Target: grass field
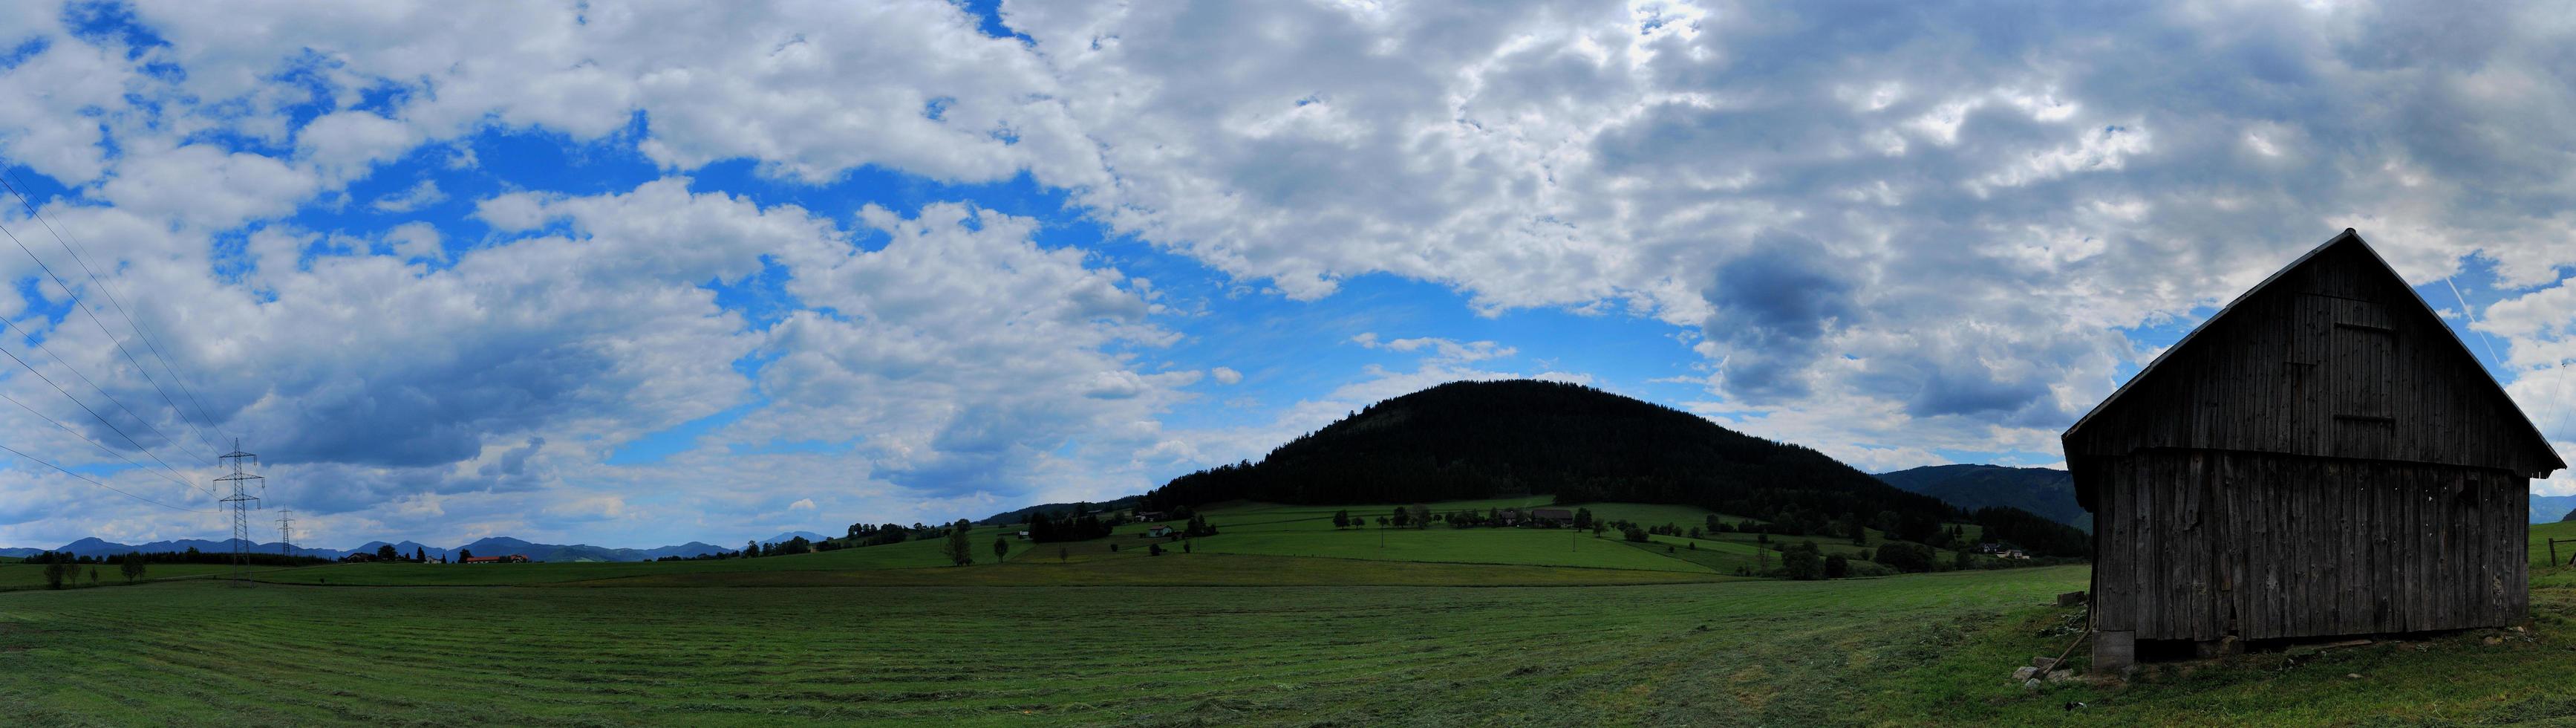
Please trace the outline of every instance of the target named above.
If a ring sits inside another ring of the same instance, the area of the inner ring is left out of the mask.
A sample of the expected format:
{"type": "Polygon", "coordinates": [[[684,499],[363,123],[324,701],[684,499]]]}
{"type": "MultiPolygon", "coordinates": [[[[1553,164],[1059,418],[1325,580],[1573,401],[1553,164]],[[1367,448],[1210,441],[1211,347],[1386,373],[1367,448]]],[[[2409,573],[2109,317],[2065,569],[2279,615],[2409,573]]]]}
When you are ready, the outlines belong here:
{"type": "Polygon", "coordinates": [[[2005,616],[2081,579],[2081,570],[2058,569],[1826,584],[1764,582],[1566,589],[1400,587],[1135,589],[1064,587],[498,589],[459,587],[393,589],[167,584],[138,588],[13,593],[0,602],[0,710],[31,723],[783,724],[869,722],[1012,725],[1078,723],[1450,724],[1599,722],[1816,724],[1850,713],[1844,685],[1815,677],[1842,673],[1840,654],[1901,649],[1911,637],[1881,622],[2005,616]]]}
{"type": "MultiPolygon", "coordinates": [[[[2005,678],[2013,667],[2064,650],[2082,610],[2052,606],[2050,596],[2086,586],[2083,566],[1802,582],[1734,578],[1730,564],[1755,552],[1750,541],[1663,538],[1644,546],[1557,530],[1388,530],[1389,552],[1484,561],[1437,563],[1235,552],[1354,545],[1374,550],[1377,528],[1333,532],[1327,509],[1242,504],[1209,512],[1224,533],[1194,541],[1194,553],[1149,557],[1132,533],[1082,544],[1016,544],[1007,562],[993,563],[990,539],[1014,528],[976,531],[978,565],[947,568],[937,541],[763,559],[645,564],[349,565],[262,572],[253,586],[186,578],[125,587],[0,592],[0,722],[14,725],[243,724],[777,725],[872,723],[931,725],[1814,725],[2461,724],[2576,721],[2576,688],[2561,677],[2576,657],[2576,568],[2535,566],[2529,631],[2488,630],[2295,657],[2276,652],[2148,669],[2126,685],[2069,683],[2028,695],[2005,678]]],[[[2576,537],[2576,525],[2535,526],[2533,540],[2576,537]]]]}
{"type": "MultiPolygon", "coordinates": [[[[158,580],[201,577],[231,572],[232,566],[213,564],[149,564],[143,580],[158,580]]],[[[44,564],[0,563],[0,590],[10,589],[41,588],[44,584],[43,576],[44,564]]],[[[88,585],[90,569],[96,568],[98,583],[104,585],[124,584],[125,580],[116,565],[102,564],[77,565],[73,583],[88,585]]],[[[264,571],[277,567],[254,567],[264,571]]]]}

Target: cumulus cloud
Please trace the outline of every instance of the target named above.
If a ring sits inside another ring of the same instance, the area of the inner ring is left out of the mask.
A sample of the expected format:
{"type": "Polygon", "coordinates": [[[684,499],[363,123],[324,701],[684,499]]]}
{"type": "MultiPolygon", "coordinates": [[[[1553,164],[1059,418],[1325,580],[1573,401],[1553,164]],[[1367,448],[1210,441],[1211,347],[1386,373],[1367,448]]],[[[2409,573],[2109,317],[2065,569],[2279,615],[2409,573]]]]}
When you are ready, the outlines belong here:
{"type": "Polygon", "coordinates": [[[418,184],[399,193],[388,195],[373,202],[370,206],[380,212],[396,213],[407,212],[445,201],[449,197],[431,180],[422,180],[418,184]]]}
{"type": "MultiPolygon", "coordinates": [[[[661,508],[739,529],[806,499],[821,508],[982,508],[1007,498],[1115,495],[1180,462],[1226,461],[1333,408],[1437,378],[1491,374],[1516,348],[1439,334],[1351,342],[1424,359],[1417,371],[1374,371],[1242,433],[1164,430],[1161,420],[1199,379],[1237,385],[1240,371],[1141,356],[1182,340],[1156,292],[1104,251],[1131,239],[1197,262],[1259,295],[1314,301],[1375,273],[1447,286],[1483,315],[1539,306],[1667,323],[1706,398],[1692,407],[1733,426],[1877,465],[1933,462],[1948,450],[2052,460],[2053,436],[2155,348],[2123,334],[2221,303],[2338,229],[2358,226],[2411,282],[2431,283],[2479,264],[2493,285],[2470,284],[2478,330],[2497,336],[2513,392],[2527,404],[2558,400],[2576,344],[2564,279],[2576,260],[2576,131],[2559,122],[2576,101],[2560,56],[2572,30],[2549,6],[2314,3],[2027,8],[2004,20],[1982,3],[1929,3],[1897,13],[1807,3],[1006,3],[999,19],[1023,38],[990,38],[955,4],[913,0],[862,7],[344,4],[268,14],[194,3],[139,7],[146,34],[70,34],[60,7],[0,9],[0,27],[32,49],[0,75],[25,103],[0,110],[0,154],[70,188],[48,213],[102,245],[108,284],[190,304],[137,306],[206,402],[192,417],[157,406],[130,416],[151,448],[207,447],[192,426],[252,430],[301,455],[288,486],[377,529],[419,512],[482,529],[543,528],[548,505],[599,515],[617,491],[671,493],[737,465],[843,486],[846,496],[745,484],[733,498],[622,499],[620,519],[661,508]],[[284,221],[405,158],[501,176],[465,139],[519,133],[638,156],[668,178],[627,189],[555,189],[503,179],[497,194],[420,178],[362,205],[383,212],[430,212],[446,194],[475,198],[473,221],[331,231],[284,221]],[[863,167],[942,184],[1026,181],[1065,200],[1064,221],[912,199],[823,211],[694,186],[689,174],[737,159],[786,192],[827,188],[863,167]],[[652,469],[602,466],[604,453],[659,429],[757,404],[652,469]],[[1095,249],[1044,232],[1077,216],[1108,233],[1095,249]],[[717,300],[747,289],[776,315],[717,300]]],[[[22,315],[64,294],[0,302],[64,354],[47,373],[93,372],[120,401],[160,399],[114,344],[137,335],[22,315]]],[[[39,514],[59,501],[0,498],[0,513],[39,514]]],[[[79,452],[77,437],[30,428],[27,440],[79,452]]],[[[2534,405],[2557,440],[2576,424],[2534,405]]]]}

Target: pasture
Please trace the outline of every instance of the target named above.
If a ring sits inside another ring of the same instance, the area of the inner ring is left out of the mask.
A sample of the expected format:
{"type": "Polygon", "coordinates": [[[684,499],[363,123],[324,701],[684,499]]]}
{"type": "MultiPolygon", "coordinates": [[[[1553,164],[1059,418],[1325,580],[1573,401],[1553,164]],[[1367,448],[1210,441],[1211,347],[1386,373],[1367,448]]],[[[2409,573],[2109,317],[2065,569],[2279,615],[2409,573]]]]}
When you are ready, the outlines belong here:
{"type": "MultiPolygon", "coordinates": [[[[1208,512],[1223,533],[1193,541],[1193,552],[1148,557],[1134,525],[1109,539],[1070,544],[1019,543],[997,564],[990,543],[1016,528],[976,529],[976,565],[949,567],[938,540],[761,559],[629,564],[428,565],[368,564],[262,571],[250,586],[189,577],[125,587],[0,592],[0,714],[11,724],[773,725],[875,723],[932,725],[1207,724],[1304,725],[1805,725],[2259,723],[2410,725],[2576,719],[2576,690],[2558,677],[2576,647],[2576,569],[2535,565],[2529,631],[2486,630],[2304,655],[2260,653],[2196,664],[2151,666],[2126,685],[2067,683],[2030,695],[2005,680],[2012,667],[2065,649],[2082,610],[2052,606],[2051,596],[2087,586],[2081,565],[1797,583],[1732,577],[1731,560],[1750,558],[1752,540],[1662,538],[1646,546],[1564,530],[1330,528],[1331,510],[1247,504],[1208,512]]],[[[2576,526],[2535,526],[2533,538],[2576,537],[2576,526]]]]}

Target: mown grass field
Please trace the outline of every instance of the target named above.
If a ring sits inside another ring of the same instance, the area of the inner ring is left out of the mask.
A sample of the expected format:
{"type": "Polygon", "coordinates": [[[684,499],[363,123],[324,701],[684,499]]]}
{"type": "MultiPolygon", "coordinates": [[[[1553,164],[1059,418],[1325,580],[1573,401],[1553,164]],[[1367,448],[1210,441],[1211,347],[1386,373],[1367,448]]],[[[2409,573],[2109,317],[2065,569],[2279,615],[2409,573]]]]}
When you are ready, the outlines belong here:
{"type": "Polygon", "coordinates": [[[133,588],[14,593],[0,600],[0,710],[31,723],[368,723],[561,725],[634,724],[763,725],[866,722],[983,725],[1088,723],[1339,724],[1642,723],[1816,724],[1851,714],[1843,660],[1907,649],[1906,635],[1880,622],[2004,616],[2082,578],[2079,569],[1814,584],[1754,582],[1572,588],[1286,587],[1115,588],[1031,587],[517,589],[480,587],[364,588],[176,583],[133,588]]]}
{"type": "MultiPolygon", "coordinates": [[[[2274,652],[2147,670],[2126,685],[2069,683],[2028,695],[2005,678],[2013,667],[2064,650],[2082,610],[2052,606],[2052,595],[2086,587],[2083,566],[1810,582],[1737,579],[1724,564],[1753,550],[1749,541],[1703,540],[1676,556],[1648,546],[1557,530],[1389,530],[1391,539],[1526,533],[1531,541],[1421,543],[1424,553],[1523,563],[1433,563],[1228,552],[1223,543],[1373,542],[1374,528],[1336,533],[1309,508],[1246,505],[1210,513],[1225,533],[1194,541],[1194,551],[1150,558],[1133,535],[1069,545],[1015,543],[1007,561],[993,562],[990,539],[1015,529],[979,529],[975,566],[947,567],[936,540],[791,557],[653,564],[355,565],[264,572],[248,587],[195,578],[113,588],[0,592],[0,723],[34,725],[200,724],[661,725],[915,724],[920,725],[1983,725],[2294,724],[2421,725],[2576,721],[2576,687],[2562,678],[2576,658],[2576,568],[2535,566],[2530,631],[2490,630],[2294,657],[2274,652]],[[1570,539],[1572,551],[1625,549],[1642,569],[1551,562],[1570,539]]],[[[2576,537],[2576,527],[2537,526],[2538,539],[2576,537]]]]}
{"type": "MultiPolygon", "coordinates": [[[[44,565],[12,562],[0,564],[0,589],[41,588],[45,583],[43,577],[44,565]]],[[[149,564],[143,579],[154,580],[204,576],[230,572],[232,567],[226,565],[204,564],[149,564]]],[[[90,583],[89,573],[94,567],[97,572],[97,583],[103,585],[124,584],[125,580],[117,566],[104,564],[77,565],[73,582],[84,585],[90,583]]]]}

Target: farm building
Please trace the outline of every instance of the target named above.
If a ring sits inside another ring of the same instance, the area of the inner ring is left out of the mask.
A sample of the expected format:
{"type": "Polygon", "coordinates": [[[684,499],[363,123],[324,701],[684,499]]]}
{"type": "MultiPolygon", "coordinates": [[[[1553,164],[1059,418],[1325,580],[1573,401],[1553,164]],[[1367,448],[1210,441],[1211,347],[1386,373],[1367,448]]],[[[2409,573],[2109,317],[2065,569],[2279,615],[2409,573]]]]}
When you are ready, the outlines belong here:
{"type": "Polygon", "coordinates": [[[1571,525],[1575,519],[1575,511],[1568,509],[1542,508],[1531,511],[1531,519],[1538,521],[1550,522],[1562,525],[1571,525]]]}
{"type": "Polygon", "coordinates": [[[1146,537],[1158,538],[1176,535],[1180,531],[1178,528],[1166,525],[1155,525],[1149,527],[1146,533],[1146,537]]]}
{"type": "Polygon", "coordinates": [[[2094,514],[2094,667],[2101,670],[2124,668],[2140,654],[2224,651],[2255,641],[2434,631],[2505,625],[2526,615],[2527,483],[2566,466],[2548,442],[2427,303],[2353,231],[2346,230],[2245,293],[2178,342],[2062,435],[2079,503],[2094,514]]]}
{"type": "Polygon", "coordinates": [[[508,555],[504,556],[495,556],[473,557],[464,559],[463,563],[470,564],[503,563],[529,563],[530,559],[523,555],[508,555]]]}

